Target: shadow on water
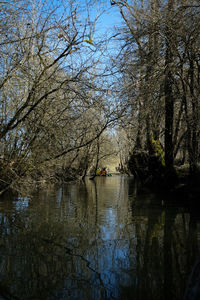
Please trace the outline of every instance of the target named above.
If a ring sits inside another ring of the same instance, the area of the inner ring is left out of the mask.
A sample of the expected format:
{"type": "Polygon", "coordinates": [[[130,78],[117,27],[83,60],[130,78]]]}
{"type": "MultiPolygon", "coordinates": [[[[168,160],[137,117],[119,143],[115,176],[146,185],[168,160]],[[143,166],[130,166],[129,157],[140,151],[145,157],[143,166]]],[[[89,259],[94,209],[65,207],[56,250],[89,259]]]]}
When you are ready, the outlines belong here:
{"type": "Polygon", "coordinates": [[[133,179],[121,176],[114,176],[109,178],[99,177],[92,181],[88,180],[84,183],[77,183],[54,187],[39,192],[30,198],[11,196],[0,200],[0,299],[35,299],[104,300],[108,299],[125,300],[181,300],[193,265],[199,253],[200,243],[200,219],[194,210],[178,206],[169,206],[163,205],[162,194],[158,197],[148,191],[138,191],[133,179]]]}

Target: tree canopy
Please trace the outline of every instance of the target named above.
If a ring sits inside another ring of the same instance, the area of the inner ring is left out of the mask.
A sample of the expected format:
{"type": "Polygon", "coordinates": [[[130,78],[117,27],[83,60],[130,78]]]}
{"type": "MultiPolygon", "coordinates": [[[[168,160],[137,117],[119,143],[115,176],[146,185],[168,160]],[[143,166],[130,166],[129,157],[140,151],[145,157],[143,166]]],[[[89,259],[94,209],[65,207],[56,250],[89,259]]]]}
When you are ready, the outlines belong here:
{"type": "Polygon", "coordinates": [[[99,155],[106,157],[117,151],[122,169],[134,173],[130,163],[138,150],[148,156],[156,156],[167,174],[172,174],[175,165],[188,163],[192,175],[198,171],[200,126],[199,121],[199,89],[200,67],[199,38],[199,18],[200,8],[199,1],[178,0],[118,1],[84,1],[80,3],[75,1],[32,1],[15,0],[0,2],[0,58],[1,62],[0,89],[0,157],[1,161],[0,184],[2,191],[24,176],[68,179],[75,175],[84,176],[99,160],[99,155]],[[119,25],[110,27],[110,32],[96,31],[97,25],[102,15],[114,10],[119,12],[119,25]],[[116,141],[107,147],[111,128],[115,128],[116,141]]]}

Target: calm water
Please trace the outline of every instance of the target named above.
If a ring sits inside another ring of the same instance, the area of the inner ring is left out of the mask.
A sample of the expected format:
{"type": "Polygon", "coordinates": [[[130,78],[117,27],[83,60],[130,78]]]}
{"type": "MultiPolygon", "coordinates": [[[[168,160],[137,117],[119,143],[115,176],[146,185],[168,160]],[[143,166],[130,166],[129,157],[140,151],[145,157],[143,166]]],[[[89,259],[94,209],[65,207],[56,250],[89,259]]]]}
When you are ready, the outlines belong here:
{"type": "Polygon", "coordinates": [[[195,212],[181,208],[175,207],[166,208],[163,204],[161,199],[156,199],[154,195],[146,192],[138,194],[131,178],[115,176],[106,178],[96,178],[94,182],[88,180],[84,183],[68,184],[58,188],[49,188],[30,197],[0,199],[0,299],[29,299],[104,300],[108,299],[163,300],[182,299],[188,277],[199,253],[200,243],[200,220],[195,212]]]}

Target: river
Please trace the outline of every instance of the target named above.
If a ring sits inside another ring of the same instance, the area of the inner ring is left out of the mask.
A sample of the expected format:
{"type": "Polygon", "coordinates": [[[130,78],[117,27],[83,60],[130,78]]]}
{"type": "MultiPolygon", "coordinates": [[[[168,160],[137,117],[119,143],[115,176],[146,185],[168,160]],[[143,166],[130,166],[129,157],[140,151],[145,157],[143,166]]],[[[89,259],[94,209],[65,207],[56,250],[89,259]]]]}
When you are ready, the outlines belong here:
{"type": "Polygon", "coordinates": [[[199,254],[200,242],[200,220],[195,211],[174,205],[166,206],[161,198],[147,191],[138,192],[132,178],[120,176],[94,178],[94,182],[88,179],[84,182],[66,184],[61,187],[50,186],[44,190],[35,192],[28,196],[20,197],[8,196],[0,199],[0,299],[31,299],[101,300],[115,299],[127,300],[131,299],[140,300],[165,300],[182,299],[188,278],[193,265],[199,254]]]}

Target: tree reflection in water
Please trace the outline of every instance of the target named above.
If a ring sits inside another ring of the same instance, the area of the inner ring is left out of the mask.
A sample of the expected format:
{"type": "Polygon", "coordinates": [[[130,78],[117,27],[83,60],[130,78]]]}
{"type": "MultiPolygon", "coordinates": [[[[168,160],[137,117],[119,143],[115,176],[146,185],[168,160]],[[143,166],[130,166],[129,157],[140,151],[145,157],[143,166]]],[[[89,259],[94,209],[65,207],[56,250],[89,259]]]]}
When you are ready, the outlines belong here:
{"type": "Polygon", "coordinates": [[[162,206],[162,201],[149,192],[139,193],[131,178],[115,176],[107,178],[96,178],[94,183],[88,180],[84,183],[69,184],[59,188],[51,188],[34,195],[31,199],[23,198],[5,198],[0,201],[0,252],[0,292],[2,299],[44,299],[97,300],[116,299],[155,300],[182,299],[188,278],[199,251],[199,243],[200,221],[194,211],[178,207],[167,208],[162,206]]]}

